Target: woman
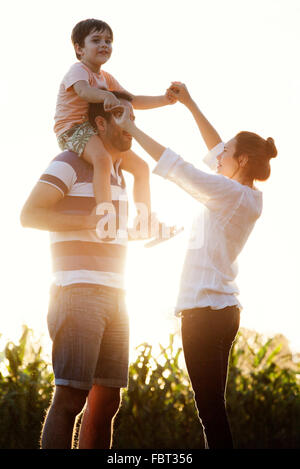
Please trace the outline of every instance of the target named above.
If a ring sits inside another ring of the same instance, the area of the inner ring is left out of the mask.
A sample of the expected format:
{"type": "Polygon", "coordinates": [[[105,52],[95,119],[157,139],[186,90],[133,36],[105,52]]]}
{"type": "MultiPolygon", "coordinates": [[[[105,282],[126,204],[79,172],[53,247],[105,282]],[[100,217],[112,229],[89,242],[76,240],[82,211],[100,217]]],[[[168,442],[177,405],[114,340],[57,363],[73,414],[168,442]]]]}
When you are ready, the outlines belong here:
{"type": "Polygon", "coordinates": [[[172,151],[162,146],[140,130],[125,114],[117,121],[120,126],[134,137],[138,142],[158,163],[153,172],[172,181],[205,205],[203,217],[195,226],[195,235],[191,238],[184,265],[176,311],[182,318],[182,341],[187,368],[194,392],[199,415],[205,430],[206,446],[212,449],[223,448],[234,448],[226,412],[225,395],[229,353],[239,327],[240,311],[240,304],[237,298],[238,290],[234,282],[236,275],[236,260],[262,211],[262,193],[254,187],[254,180],[264,181],[270,176],[270,160],[278,154],[272,138],[265,140],[256,134],[249,132],[241,132],[224,145],[219,135],[207,120],[192,99],[185,85],[175,81],[169,90],[170,97],[176,98],[188,108],[194,117],[203,138],[210,152],[205,161],[212,166],[217,162],[217,174],[209,174],[197,169],[172,151]]]}

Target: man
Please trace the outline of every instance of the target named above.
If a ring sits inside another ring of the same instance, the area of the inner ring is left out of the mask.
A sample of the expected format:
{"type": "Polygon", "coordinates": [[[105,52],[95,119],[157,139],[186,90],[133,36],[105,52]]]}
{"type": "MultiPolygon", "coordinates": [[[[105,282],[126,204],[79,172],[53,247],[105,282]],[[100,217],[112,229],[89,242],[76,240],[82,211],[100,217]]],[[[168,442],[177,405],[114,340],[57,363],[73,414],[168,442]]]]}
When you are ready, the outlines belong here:
{"type": "MultiPolygon", "coordinates": [[[[118,236],[109,243],[101,241],[95,228],[101,224],[101,217],[93,213],[95,202],[92,185],[93,167],[73,153],[66,151],[54,158],[32,191],[21,213],[22,226],[51,231],[51,246],[55,284],[52,288],[48,316],[48,326],[53,345],[52,357],[55,380],[55,393],[43,428],[41,444],[43,449],[71,449],[75,418],[83,408],[87,398],[87,405],[81,426],[79,448],[110,448],[112,420],[120,405],[120,387],[127,387],[128,365],[128,318],[124,301],[123,276],[126,252],[126,237],[118,236]]],[[[91,122],[96,127],[106,149],[110,153],[112,161],[111,189],[117,230],[127,229],[127,206],[125,185],[120,166],[122,153],[131,148],[132,137],[120,128],[111,114],[105,112],[102,104],[91,104],[90,111],[91,122]]],[[[123,105],[129,108],[130,116],[134,119],[130,95],[115,93],[123,105]]]]}

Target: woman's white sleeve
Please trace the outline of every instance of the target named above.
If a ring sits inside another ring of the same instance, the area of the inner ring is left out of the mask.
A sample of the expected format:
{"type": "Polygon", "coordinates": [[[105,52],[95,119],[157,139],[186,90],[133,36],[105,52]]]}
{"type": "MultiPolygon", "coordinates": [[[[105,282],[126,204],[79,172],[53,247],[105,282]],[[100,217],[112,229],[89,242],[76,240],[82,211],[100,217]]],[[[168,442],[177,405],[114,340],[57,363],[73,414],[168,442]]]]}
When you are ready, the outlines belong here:
{"type": "Polygon", "coordinates": [[[200,170],[191,164],[185,161],[178,155],[170,149],[167,148],[160,159],[156,167],[154,168],[153,173],[161,176],[175,183],[194,198],[203,203],[207,204],[214,200],[219,203],[223,201],[225,203],[231,198],[235,198],[238,196],[239,188],[238,189],[239,183],[224,176],[220,175],[210,174],[200,170]]]}

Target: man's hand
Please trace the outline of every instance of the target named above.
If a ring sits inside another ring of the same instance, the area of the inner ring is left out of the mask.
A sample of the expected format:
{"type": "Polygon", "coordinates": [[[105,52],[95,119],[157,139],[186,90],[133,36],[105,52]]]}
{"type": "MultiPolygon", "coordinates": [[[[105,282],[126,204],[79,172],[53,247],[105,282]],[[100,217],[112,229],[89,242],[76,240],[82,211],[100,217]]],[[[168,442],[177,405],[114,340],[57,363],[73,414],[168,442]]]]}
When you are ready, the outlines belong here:
{"type": "Polygon", "coordinates": [[[182,104],[187,105],[192,101],[192,99],[187,88],[185,84],[175,81],[177,82],[172,82],[171,86],[168,88],[167,92],[170,99],[175,99],[181,102],[182,104]]]}

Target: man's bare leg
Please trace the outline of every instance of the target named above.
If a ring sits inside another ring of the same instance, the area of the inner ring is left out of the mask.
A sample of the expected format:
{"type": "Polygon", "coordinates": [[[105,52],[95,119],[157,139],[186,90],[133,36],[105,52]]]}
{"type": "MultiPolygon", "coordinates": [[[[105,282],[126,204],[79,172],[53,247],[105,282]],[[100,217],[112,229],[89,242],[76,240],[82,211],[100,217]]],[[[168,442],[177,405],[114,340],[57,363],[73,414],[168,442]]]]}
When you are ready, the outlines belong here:
{"type": "Polygon", "coordinates": [[[110,449],[112,442],[112,427],[113,419],[119,409],[120,403],[120,388],[107,387],[98,385],[94,385],[88,394],[87,405],[82,420],[79,439],[79,449],[110,449]]]}
{"type": "Polygon", "coordinates": [[[41,443],[42,449],[72,449],[72,442],[74,426],[76,417],[81,411],[85,403],[88,391],[86,391],[64,386],[56,386],[54,397],[46,418],[42,432],[41,443]]]}

